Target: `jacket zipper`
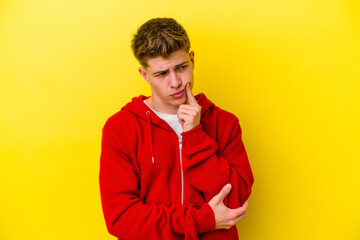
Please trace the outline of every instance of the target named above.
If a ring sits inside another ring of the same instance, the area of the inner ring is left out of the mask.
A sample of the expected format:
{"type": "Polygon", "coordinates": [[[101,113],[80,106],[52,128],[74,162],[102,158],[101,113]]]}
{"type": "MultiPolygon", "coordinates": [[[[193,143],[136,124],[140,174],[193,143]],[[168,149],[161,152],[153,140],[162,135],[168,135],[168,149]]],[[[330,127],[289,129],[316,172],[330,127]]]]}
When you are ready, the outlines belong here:
{"type": "Polygon", "coordinates": [[[181,205],[184,205],[184,179],[183,175],[182,158],[182,139],[179,139],[179,148],[180,158],[180,162],[181,178],[181,205]]]}

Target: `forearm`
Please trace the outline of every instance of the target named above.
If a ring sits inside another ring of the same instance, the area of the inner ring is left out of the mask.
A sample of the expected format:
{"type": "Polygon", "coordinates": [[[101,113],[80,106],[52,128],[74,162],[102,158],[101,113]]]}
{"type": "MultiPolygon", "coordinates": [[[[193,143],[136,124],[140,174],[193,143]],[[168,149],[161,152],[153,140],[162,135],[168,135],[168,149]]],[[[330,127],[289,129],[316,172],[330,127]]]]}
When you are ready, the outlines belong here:
{"type": "Polygon", "coordinates": [[[108,230],[113,235],[122,239],[175,239],[178,237],[185,237],[185,239],[197,239],[198,232],[199,233],[211,231],[215,228],[213,212],[208,204],[204,204],[200,210],[191,205],[187,206],[181,206],[179,205],[168,207],[164,205],[145,204],[138,200],[135,203],[127,208],[117,208],[103,200],[103,206],[104,214],[108,230]]]}
{"type": "Polygon", "coordinates": [[[223,155],[217,154],[218,148],[216,141],[207,136],[200,125],[192,130],[183,134],[184,142],[184,152],[185,156],[184,163],[184,170],[185,176],[196,190],[203,192],[206,202],[219,192],[222,187],[227,183],[231,183],[233,187],[227,199],[225,199],[225,203],[229,201],[229,206],[238,207],[243,204],[250,194],[253,181],[253,177],[245,149],[241,140],[241,135],[240,128],[235,128],[227,148],[223,151],[223,155]]]}

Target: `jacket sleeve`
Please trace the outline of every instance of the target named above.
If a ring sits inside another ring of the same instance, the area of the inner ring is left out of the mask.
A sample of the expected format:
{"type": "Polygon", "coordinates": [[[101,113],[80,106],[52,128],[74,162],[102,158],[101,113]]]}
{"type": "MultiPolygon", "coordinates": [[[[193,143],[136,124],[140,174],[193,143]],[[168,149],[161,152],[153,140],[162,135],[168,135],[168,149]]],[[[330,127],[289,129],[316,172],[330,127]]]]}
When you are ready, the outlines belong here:
{"type": "Polygon", "coordinates": [[[169,206],[143,203],[139,196],[139,190],[138,171],[129,157],[125,148],[126,143],[129,139],[121,139],[118,131],[105,124],[103,131],[101,156],[100,159],[100,171],[99,178],[101,198],[103,212],[107,228],[109,233],[121,239],[176,239],[180,237],[187,239],[198,239],[197,234],[214,230],[214,216],[212,210],[208,204],[204,204],[201,208],[197,209],[192,205],[183,206],[179,205],[169,206]]]}
{"type": "Polygon", "coordinates": [[[252,172],[241,136],[242,132],[237,118],[236,122],[225,128],[229,131],[222,132],[220,138],[225,138],[225,146],[219,154],[218,147],[218,143],[207,135],[201,124],[189,131],[183,133],[183,150],[185,157],[183,161],[184,174],[187,179],[194,188],[203,193],[204,197],[207,202],[220,191],[223,186],[228,183],[232,183],[232,189],[230,193],[224,201],[227,206],[231,208],[236,208],[242,205],[246,201],[250,194],[252,185],[254,180],[252,172]]]}

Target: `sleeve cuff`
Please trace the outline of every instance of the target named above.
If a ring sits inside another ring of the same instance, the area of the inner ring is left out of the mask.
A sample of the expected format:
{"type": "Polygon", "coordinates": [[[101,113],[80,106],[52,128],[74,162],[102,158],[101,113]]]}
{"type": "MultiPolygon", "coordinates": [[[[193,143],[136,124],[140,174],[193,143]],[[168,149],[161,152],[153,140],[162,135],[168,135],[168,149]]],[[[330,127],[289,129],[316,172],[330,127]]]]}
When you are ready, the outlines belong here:
{"type": "Polygon", "coordinates": [[[181,133],[183,137],[184,140],[186,140],[186,143],[184,142],[186,144],[191,146],[193,145],[197,145],[205,140],[205,139],[213,141],[215,141],[209,137],[203,129],[202,127],[202,123],[194,128],[188,131],[181,133]]]}
{"type": "Polygon", "coordinates": [[[209,205],[208,203],[205,203],[196,213],[195,219],[197,231],[198,233],[202,233],[212,231],[216,230],[215,229],[215,217],[212,209],[209,205]]]}
{"type": "Polygon", "coordinates": [[[184,154],[190,156],[196,154],[205,150],[210,150],[211,148],[211,151],[216,152],[218,146],[216,142],[216,141],[209,137],[205,131],[203,129],[201,124],[196,127],[188,131],[182,133],[183,139],[184,154]]]}

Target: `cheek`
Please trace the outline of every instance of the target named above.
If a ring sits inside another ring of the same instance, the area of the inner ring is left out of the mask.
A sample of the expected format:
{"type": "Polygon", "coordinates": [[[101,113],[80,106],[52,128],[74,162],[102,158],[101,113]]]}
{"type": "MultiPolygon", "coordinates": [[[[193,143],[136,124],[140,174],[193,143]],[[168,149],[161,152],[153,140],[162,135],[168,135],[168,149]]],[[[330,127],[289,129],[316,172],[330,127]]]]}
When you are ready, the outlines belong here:
{"type": "Polygon", "coordinates": [[[165,82],[163,83],[159,83],[155,85],[154,83],[153,88],[157,93],[162,94],[166,93],[167,91],[167,86],[165,82]]]}
{"type": "Polygon", "coordinates": [[[192,85],[193,81],[193,73],[191,72],[187,72],[189,73],[184,74],[183,78],[182,78],[183,80],[183,82],[184,84],[191,83],[192,85]]]}

